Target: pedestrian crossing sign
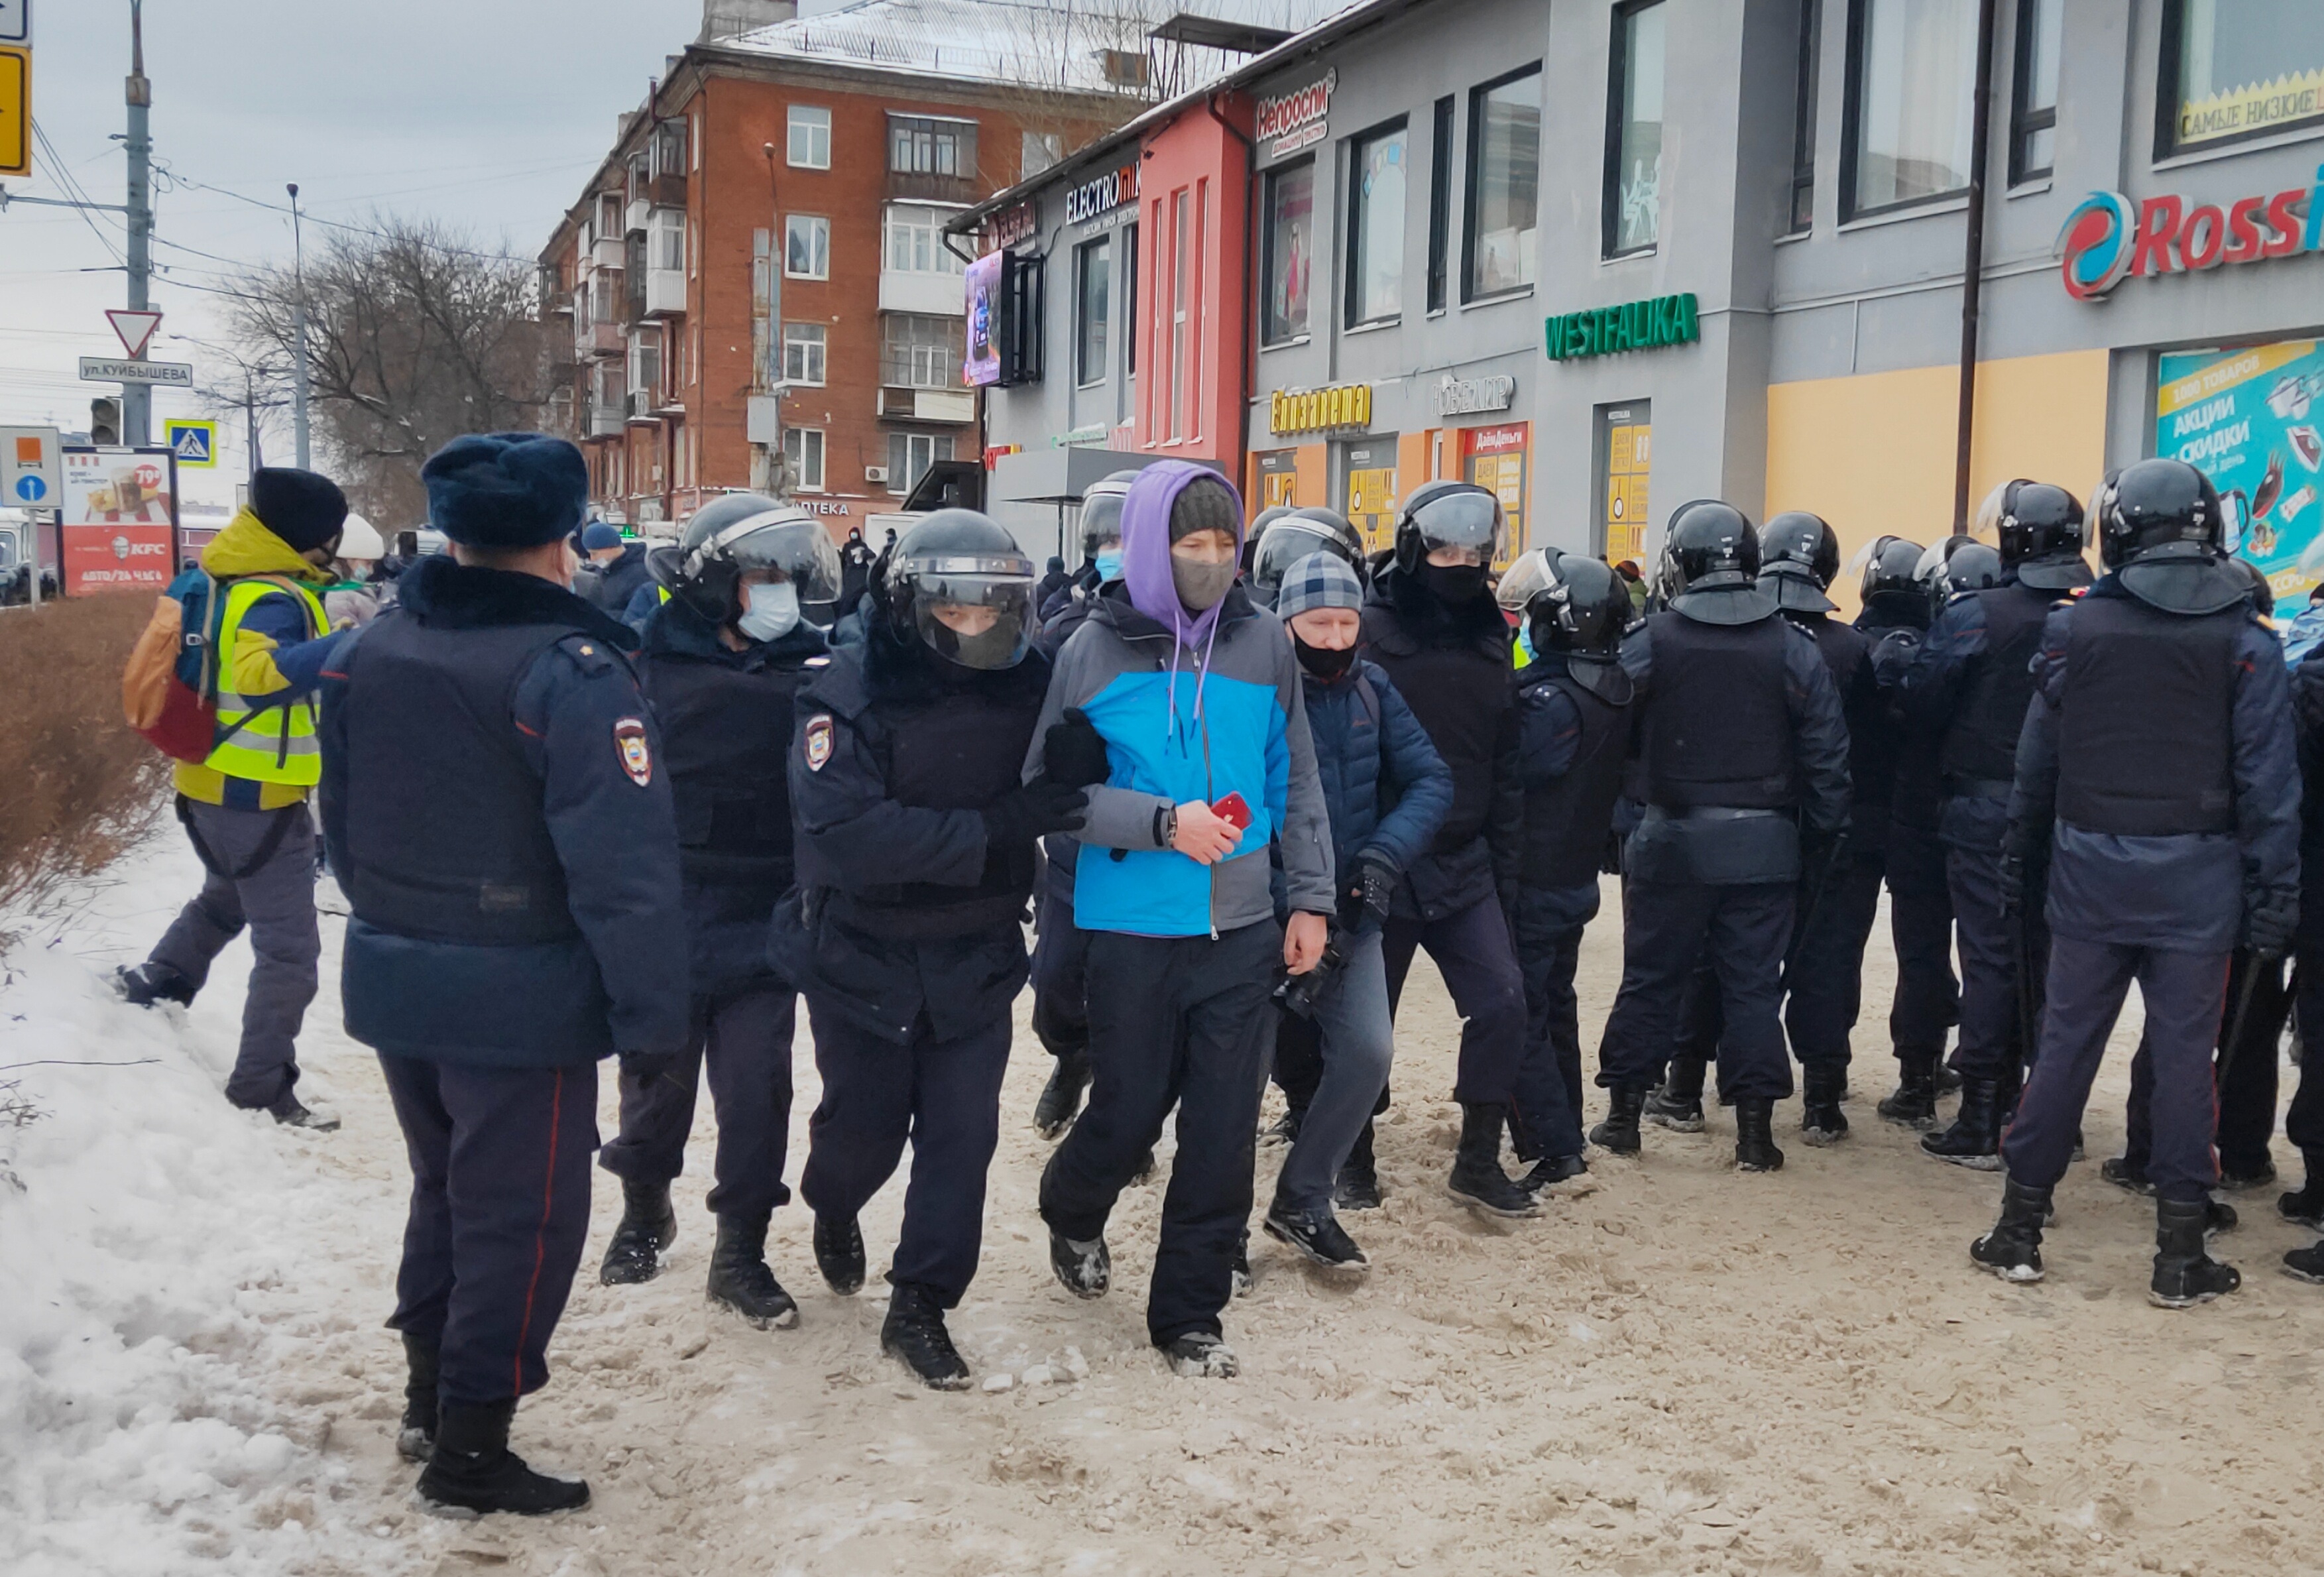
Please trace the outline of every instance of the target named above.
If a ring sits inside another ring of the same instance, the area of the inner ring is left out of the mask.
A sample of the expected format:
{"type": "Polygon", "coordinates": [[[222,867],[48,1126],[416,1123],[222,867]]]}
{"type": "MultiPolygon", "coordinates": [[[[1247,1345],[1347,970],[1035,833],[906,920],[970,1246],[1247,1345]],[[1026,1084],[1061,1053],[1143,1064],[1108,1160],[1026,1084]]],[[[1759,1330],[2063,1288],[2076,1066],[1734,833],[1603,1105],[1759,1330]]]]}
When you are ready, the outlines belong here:
{"type": "Polygon", "coordinates": [[[165,424],[165,439],[182,467],[214,468],[217,463],[216,456],[217,425],[215,421],[170,420],[165,424]]]}

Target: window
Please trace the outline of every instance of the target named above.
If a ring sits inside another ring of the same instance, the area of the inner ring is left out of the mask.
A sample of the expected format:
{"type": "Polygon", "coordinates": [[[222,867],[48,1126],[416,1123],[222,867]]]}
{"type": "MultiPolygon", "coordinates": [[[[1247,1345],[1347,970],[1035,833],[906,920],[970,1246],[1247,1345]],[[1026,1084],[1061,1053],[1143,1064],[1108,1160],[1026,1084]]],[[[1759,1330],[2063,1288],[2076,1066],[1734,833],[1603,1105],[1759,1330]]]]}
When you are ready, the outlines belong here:
{"type": "Polygon", "coordinates": [[[1126,329],[1123,343],[1125,377],[1135,378],[1137,372],[1138,318],[1138,292],[1139,254],[1139,226],[1129,226],[1121,231],[1123,283],[1122,288],[1122,318],[1126,329]]]}
{"type": "Polygon", "coordinates": [[[1613,21],[1605,182],[1602,199],[1603,254],[1609,258],[1652,251],[1658,243],[1666,5],[1658,0],[1618,9],[1613,21]]]}
{"type": "Polygon", "coordinates": [[[942,227],[945,216],[937,210],[921,207],[893,205],[885,213],[885,267],[891,272],[962,275],[965,263],[943,244],[942,227]]]}
{"type": "Polygon", "coordinates": [[[650,158],[648,150],[641,149],[629,156],[627,162],[627,200],[632,204],[647,199],[650,176],[650,158]]]}
{"type": "Polygon", "coordinates": [[[908,494],[935,462],[953,458],[953,439],[951,436],[893,431],[889,438],[889,490],[898,495],[908,494]]]}
{"type": "Polygon", "coordinates": [[[1193,326],[1194,297],[1193,269],[1196,244],[1190,229],[1192,215],[1191,192],[1182,188],[1175,196],[1170,237],[1173,252],[1170,346],[1168,437],[1176,440],[1190,435],[1189,363],[1193,326]]]}
{"type": "Polygon", "coordinates": [[[968,180],[976,174],[976,123],[966,121],[890,115],[889,171],[895,173],[927,175],[968,180]]]}
{"type": "Polygon", "coordinates": [[[825,382],[827,331],[824,325],[786,322],[782,331],[783,364],[781,381],[794,384],[822,386],[825,382]]]}
{"type": "Polygon", "coordinates": [[[2164,0],[2162,34],[2163,79],[2159,94],[2157,157],[2324,123],[2324,9],[2310,0],[2164,0]]]}
{"type": "Polygon", "coordinates": [[[2018,0],[2009,177],[2012,186],[2051,175],[2053,166],[2063,0],[2018,0]]]}
{"type": "Polygon", "coordinates": [[[658,401],[661,388],[661,358],[662,337],[659,326],[641,326],[632,332],[629,342],[627,376],[630,388],[646,394],[650,399],[658,401]]]}
{"type": "Polygon", "coordinates": [[[788,112],[787,162],[790,167],[828,171],[831,161],[831,115],[828,108],[806,106],[790,106],[788,112]]]}
{"type": "Polygon", "coordinates": [[[650,267],[663,270],[682,270],[687,266],[686,217],[676,208],[654,208],[649,216],[648,262],[650,267]]]}
{"type": "Polygon", "coordinates": [[[1020,180],[1028,179],[1054,166],[1061,161],[1064,153],[1064,139],[1061,134],[1038,132],[1028,129],[1021,132],[1020,147],[1020,180]]]}
{"type": "Polygon", "coordinates": [[[1819,60],[1821,29],[1821,0],[1801,0],[1800,32],[1795,69],[1795,115],[1789,228],[1792,234],[1805,233],[1812,227],[1819,60]]]}
{"type": "Polygon", "coordinates": [[[1100,237],[1075,248],[1076,382],[1084,386],[1102,382],[1106,374],[1111,313],[1111,237],[1100,237]]]}
{"type": "Polygon", "coordinates": [[[650,146],[653,158],[653,172],[657,177],[683,175],[687,169],[689,122],[685,119],[669,119],[659,123],[650,146]]]}
{"type": "Polygon", "coordinates": [[[1470,165],[1464,259],[1464,300],[1530,286],[1535,281],[1541,114],[1541,72],[1537,63],[1472,91],[1471,103],[1470,165]]]}
{"type": "Polygon", "coordinates": [[[829,219],[819,217],[791,215],[786,217],[786,241],[784,272],[788,277],[821,280],[829,278],[829,219]]]}
{"type": "Polygon", "coordinates": [[[1849,133],[1843,147],[1844,218],[1947,197],[1966,189],[1969,180],[1978,0],[1850,0],[1848,96],[1849,133]]]}
{"type": "Polygon", "coordinates": [[[820,493],[825,489],[825,432],[819,429],[786,428],[782,435],[782,448],[791,489],[798,492],[820,493]]]}
{"type": "Polygon", "coordinates": [[[1356,140],[1351,148],[1346,320],[1351,327],[1393,320],[1400,316],[1406,180],[1406,128],[1400,123],[1390,129],[1356,140]]]}
{"type": "Polygon", "coordinates": [[[1433,314],[1445,309],[1448,297],[1450,199],[1455,99],[1446,96],[1434,104],[1431,152],[1429,222],[1426,290],[1427,310],[1433,314]]]}
{"type": "Polygon", "coordinates": [[[1272,346],[1305,337],[1309,330],[1309,286],[1313,248],[1313,208],[1314,164],[1312,159],[1269,171],[1266,182],[1263,276],[1266,290],[1262,309],[1262,342],[1272,346]]]}
{"type": "Polygon", "coordinates": [[[891,313],[883,315],[882,383],[888,386],[939,389],[960,388],[965,353],[964,319],[914,314],[891,313]]]}

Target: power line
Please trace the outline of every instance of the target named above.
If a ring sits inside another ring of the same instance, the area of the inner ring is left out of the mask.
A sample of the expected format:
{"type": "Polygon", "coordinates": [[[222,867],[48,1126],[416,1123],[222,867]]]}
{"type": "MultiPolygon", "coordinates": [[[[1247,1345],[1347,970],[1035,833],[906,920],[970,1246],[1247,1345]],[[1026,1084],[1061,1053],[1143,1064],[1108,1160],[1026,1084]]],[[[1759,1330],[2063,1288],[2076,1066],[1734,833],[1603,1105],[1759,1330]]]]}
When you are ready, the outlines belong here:
{"type": "MultiPolygon", "coordinates": [[[[301,209],[300,217],[306,220],[333,229],[383,239],[412,243],[436,252],[499,263],[529,263],[532,260],[506,251],[493,253],[430,241],[409,235],[400,235],[377,227],[324,218],[301,209]]],[[[172,173],[170,178],[178,185],[228,197],[258,208],[287,215],[292,213],[289,206],[263,199],[172,173]]]]}
{"type": "Polygon", "coordinates": [[[36,117],[32,124],[34,136],[51,164],[54,177],[69,197],[76,202],[75,211],[116,263],[126,265],[126,259],[114,243],[110,235],[97,224],[91,209],[95,206],[88,195],[72,178],[40,122],[36,117]]]}

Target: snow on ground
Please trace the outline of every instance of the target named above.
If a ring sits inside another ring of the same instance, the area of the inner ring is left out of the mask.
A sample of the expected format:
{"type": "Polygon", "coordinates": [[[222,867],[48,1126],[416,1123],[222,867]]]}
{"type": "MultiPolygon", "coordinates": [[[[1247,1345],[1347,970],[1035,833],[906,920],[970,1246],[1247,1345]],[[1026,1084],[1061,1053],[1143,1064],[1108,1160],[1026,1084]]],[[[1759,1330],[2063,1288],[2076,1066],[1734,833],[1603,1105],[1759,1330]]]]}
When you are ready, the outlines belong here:
{"type": "MultiPolygon", "coordinates": [[[[139,953],[193,882],[194,864],[167,838],[94,897],[55,946],[18,952],[0,1010],[0,1063],[38,1056],[159,1057],[152,1066],[17,1072],[51,1117],[0,1141],[26,1192],[0,1184],[0,1572],[382,1573],[2227,1573],[2315,1569],[2301,1536],[2324,1479],[2311,1445],[2324,1294],[2274,1275],[2276,1255],[2306,1240],[2255,1193],[2222,1250],[2249,1277],[2235,1298],[2184,1315],[2145,1306],[2152,1211],[2079,1167],[2061,1189],[2046,1285],[2008,1287],[1970,1270],[1965,1245],[1991,1221],[1997,1181],[1927,1162],[1870,1111],[1891,1075],[1877,1028],[1892,973],[1884,941],[1871,959],[1850,1141],[1821,1152],[1796,1141],[1797,1103],[1778,1110],[1784,1172],[1738,1177],[1726,1117],[1700,1137],[1650,1132],[1643,1162],[1597,1161],[1594,1189],[1530,1223],[1482,1224],[1441,1195],[1457,1121],[1448,1099],[1456,1024],[1432,973],[1416,975],[1381,1148],[1388,1207],[1349,1221],[1378,1268],[1353,1289],[1323,1280],[1257,1238],[1258,1289],[1227,1315],[1245,1374],[1235,1383],[1174,1379],[1144,1344],[1141,1308],[1161,1191],[1132,1189],[1113,1223],[1117,1291],[1084,1305],[1053,1284],[1032,1200],[1046,1147],[1027,1120],[1047,1061],[1020,1033],[990,1195],[984,1268],[954,1326],[986,1388],[954,1397],[919,1391],[876,1348],[881,1297],[834,1298],[814,1276],[803,1211],[779,1213],[770,1252],[804,1308],[798,1330],[760,1333],[706,1307],[707,1101],[667,1274],[644,1288],[595,1284],[619,1191],[601,1174],[585,1274],[552,1352],[552,1383],[518,1416],[518,1448],[592,1480],[595,1506],[550,1523],[447,1524],[413,1514],[392,1438],[402,1375],[387,1314],[405,1178],[392,1116],[371,1062],[336,1031],[337,921],[326,921],[326,989],[309,1021],[309,1091],[347,1120],[336,1137],[283,1134],[219,1102],[247,951],[236,947],[191,1017],[140,1015],[104,1000],[102,970],[139,953]]],[[[1593,1040],[1619,969],[1615,893],[1583,962],[1585,1034],[1593,1040]]],[[[2118,1148],[2131,1012],[2089,1116],[2091,1157],[2118,1148]]],[[[791,1169],[795,1179],[817,1083],[801,1036],[791,1169]]],[[[866,1213],[875,1266],[894,1242],[900,1182],[866,1213]]],[[[1281,1152],[1260,1150],[1262,1198],[1281,1152]]]]}

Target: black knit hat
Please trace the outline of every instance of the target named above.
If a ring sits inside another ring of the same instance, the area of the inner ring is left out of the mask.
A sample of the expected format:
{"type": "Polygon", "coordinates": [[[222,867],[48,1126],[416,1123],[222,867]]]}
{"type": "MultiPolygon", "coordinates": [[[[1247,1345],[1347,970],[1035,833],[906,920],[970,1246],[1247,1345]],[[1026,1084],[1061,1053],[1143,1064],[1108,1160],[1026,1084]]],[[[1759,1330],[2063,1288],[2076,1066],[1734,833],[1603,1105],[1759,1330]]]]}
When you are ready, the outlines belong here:
{"type": "Polygon", "coordinates": [[[1227,484],[1209,477],[1198,476],[1189,481],[1172,503],[1168,539],[1173,545],[1195,530],[1213,529],[1225,532],[1231,539],[1236,539],[1240,524],[1236,497],[1227,484]]]}
{"type": "Polygon", "coordinates": [[[256,470],[249,484],[250,509],[262,524],[295,551],[302,553],[330,545],[340,536],[350,508],[341,489],[327,478],[310,471],[286,467],[268,467],[256,470]]]}
{"type": "Polygon", "coordinates": [[[484,549],[519,549],[540,546],[569,536],[579,524],[587,505],[589,481],[586,462],[576,446],[565,439],[521,432],[466,436],[451,441],[427,461],[420,473],[429,494],[431,524],[456,543],[484,549]]]}

